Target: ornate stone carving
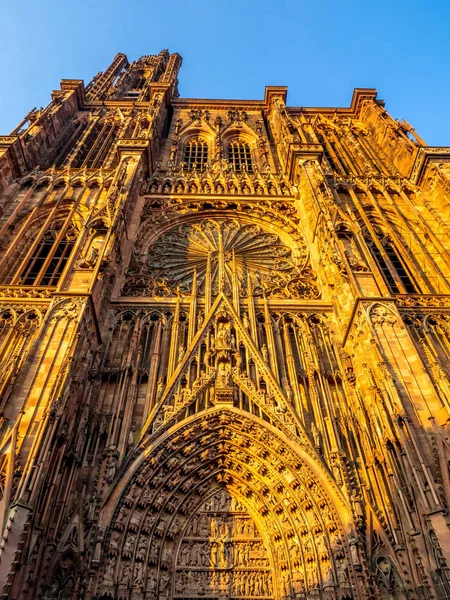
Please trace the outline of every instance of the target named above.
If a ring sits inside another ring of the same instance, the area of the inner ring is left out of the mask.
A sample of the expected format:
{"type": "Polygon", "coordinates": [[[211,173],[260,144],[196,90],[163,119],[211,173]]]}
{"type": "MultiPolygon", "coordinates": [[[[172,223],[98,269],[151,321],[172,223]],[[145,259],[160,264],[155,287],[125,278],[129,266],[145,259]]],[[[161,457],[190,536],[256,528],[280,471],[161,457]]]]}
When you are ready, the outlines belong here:
{"type": "Polygon", "coordinates": [[[292,250],[275,234],[269,233],[256,224],[244,224],[232,219],[205,219],[199,223],[182,225],[175,230],[163,235],[148,247],[146,255],[141,254],[136,258],[140,264],[140,269],[129,268],[128,278],[123,288],[123,295],[161,296],[192,293],[192,284],[195,271],[198,294],[203,294],[208,286],[214,296],[221,291],[230,296],[234,286],[238,285],[240,295],[245,296],[248,292],[249,277],[252,287],[252,292],[255,297],[262,295],[277,298],[316,298],[319,294],[309,272],[304,270],[305,255],[292,250]]]}

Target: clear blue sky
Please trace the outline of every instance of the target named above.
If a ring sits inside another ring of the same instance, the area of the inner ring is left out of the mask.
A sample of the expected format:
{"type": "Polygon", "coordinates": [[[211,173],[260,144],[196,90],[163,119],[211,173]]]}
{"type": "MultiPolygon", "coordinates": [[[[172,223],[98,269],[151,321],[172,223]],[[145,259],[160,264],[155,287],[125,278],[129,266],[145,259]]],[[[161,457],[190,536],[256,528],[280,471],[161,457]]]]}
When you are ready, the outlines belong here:
{"type": "Polygon", "coordinates": [[[131,61],[144,54],[154,54],[165,48],[183,55],[183,64],[180,75],[180,95],[186,97],[262,99],[265,85],[288,85],[288,105],[297,106],[349,106],[353,87],[376,87],[393,117],[407,119],[429,145],[450,145],[450,0],[221,0],[171,0],[0,0],[1,39],[0,44],[0,134],[7,134],[31,108],[48,105],[52,89],[59,89],[60,78],[83,78],[86,83],[99,71],[105,69],[117,52],[125,52],[131,61]]]}

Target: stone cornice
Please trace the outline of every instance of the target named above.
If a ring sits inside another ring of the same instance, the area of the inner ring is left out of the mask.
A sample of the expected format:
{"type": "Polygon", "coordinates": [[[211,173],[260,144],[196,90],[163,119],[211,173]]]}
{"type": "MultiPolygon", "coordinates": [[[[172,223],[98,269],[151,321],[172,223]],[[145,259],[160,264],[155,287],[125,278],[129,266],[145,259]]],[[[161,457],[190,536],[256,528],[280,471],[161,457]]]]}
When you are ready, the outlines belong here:
{"type": "Polygon", "coordinates": [[[323,147],[319,144],[308,144],[297,143],[293,144],[290,144],[288,154],[286,168],[286,174],[290,181],[294,181],[294,175],[297,160],[304,159],[308,159],[319,160],[320,163],[323,153],[323,147]]]}
{"type": "Polygon", "coordinates": [[[432,309],[436,310],[447,309],[445,312],[450,308],[450,294],[446,294],[434,295],[430,294],[422,295],[399,295],[395,296],[396,306],[403,311],[408,309],[413,310],[418,308],[423,309],[432,309]]]}
{"type": "Polygon", "coordinates": [[[79,109],[83,108],[86,102],[86,96],[85,91],[84,84],[83,80],[75,79],[62,79],[60,85],[62,92],[67,92],[74,91],[77,100],[77,104],[79,109]]]}
{"type": "Polygon", "coordinates": [[[413,184],[419,185],[422,177],[428,165],[433,162],[437,162],[445,159],[450,161],[450,147],[429,147],[420,147],[417,153],[411,170],[410,179],[413,184]]]}
{"type": "Polygon", "coordinates": [[[314,114],[318,113],[335,114],[333,113],[351,115],[357,116],[361,110],[362,102],[368,99],[373,101],[382,106],[384,105],[384,101],[376,99],[377,94],[377,90],[373,88],[355,88],[353,94],[350,107],[287,107],[289,114],[296,116],[302,114],[314,114]]]}
{"type": "MultiPolygon", "coordinates": [[[[267,110],[273,97],[281,97],[285,102],[287,95],[287,86],[266,86],[265,95],[263,100],[227,99],[183,98],[170,99],[173,108],[186,109],[200,108],[210,110],[228,110],[231,106],[247,111],[256,111],[267,110]]],[[[301,114],[334,113],[358,116],[363,100],[371,99],[382,106],[384,101],[376,99],[377,91],[372,88],[355,88],[350,107],[287,107],[288,113],[294,116],[301,114]]],[[[97,109],[102,107],[113,108],[133,108],[145,110],[151,106],[151,101],[137,101],[133,99],[119,99],[117,100],[87,101],[83,103],[85,109],[97,109]]],[[[154,84],[151,92],[166,91],[166,86],[162,84],[154,84]],[[160,90],[161,86],[165,88],[160,90]]]]}

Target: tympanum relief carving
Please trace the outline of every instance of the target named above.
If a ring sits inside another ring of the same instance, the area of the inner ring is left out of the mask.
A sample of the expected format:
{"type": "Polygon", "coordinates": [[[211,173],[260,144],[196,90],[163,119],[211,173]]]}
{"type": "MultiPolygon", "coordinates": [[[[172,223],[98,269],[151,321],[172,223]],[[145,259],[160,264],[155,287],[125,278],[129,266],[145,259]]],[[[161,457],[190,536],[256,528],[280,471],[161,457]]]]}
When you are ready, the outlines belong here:
{"type": "Polygon", "coordinates": [[[221,490],[204,502],[190,520],[178,549],[176,565],[174,598],[189,598],[225,595],[229,597],[246,598],[252,597],[271,598],[273,592],[272,577],[268,552],[261,537],[256,524],[248,513],[247,508],[226,490],[221,490]]]}

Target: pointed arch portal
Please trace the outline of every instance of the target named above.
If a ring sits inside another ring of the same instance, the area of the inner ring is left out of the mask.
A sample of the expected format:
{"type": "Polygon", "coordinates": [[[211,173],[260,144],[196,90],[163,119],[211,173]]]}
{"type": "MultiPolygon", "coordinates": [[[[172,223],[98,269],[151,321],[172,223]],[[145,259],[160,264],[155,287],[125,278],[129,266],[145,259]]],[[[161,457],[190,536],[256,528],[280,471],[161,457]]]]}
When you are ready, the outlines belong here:
{"type": "Polygon", "coordinates": [[[319,586],[341,597],[351,597],[355,584],[347,541],[351,515],[344,501],[318,460],[314,470],[313,450],[294,447],[283,434],[258,418],[235,408],[215,407],[174,426],[153,442],[144,441],[135,451],[133,460],[124,465],[101,516],[102,525],[108,532],[104,542],[105,566],[101,576],[99,595],[127,598],[145,588],[146,597],[189,598],[222,597],[279,599],[293,594],[305,594],[319,586]]]}

